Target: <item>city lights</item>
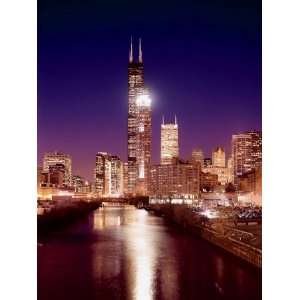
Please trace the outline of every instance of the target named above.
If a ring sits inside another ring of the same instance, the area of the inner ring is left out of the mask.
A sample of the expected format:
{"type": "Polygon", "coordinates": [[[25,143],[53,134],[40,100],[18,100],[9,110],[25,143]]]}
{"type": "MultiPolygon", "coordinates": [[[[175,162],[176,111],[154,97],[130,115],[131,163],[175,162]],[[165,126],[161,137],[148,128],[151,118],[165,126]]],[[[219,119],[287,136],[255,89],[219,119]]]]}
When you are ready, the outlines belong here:
{"type": "MultiPolygon", "coordinates": [[[[37,202],[38,226],[50,231],[52,225],[58,233],[45,238],[44,247],[40,249],[39,266],[40,293],[47,287],[44,298],[69,299],[134,299],[138,300],[171,299],[215,299],[220,298],[257,300],[252,294],[242,292],[243,284],[248,284],[248,276],[233,273],[234,269],[243,269],[228,255],[223,255],[224,250],[257,267],[261,267],[261,188],[261,131],[251,131],[235,134],[234,130],[221,131],[225,118],[214,117],[210,122],[205,113],[219,109],[219,102],[209,106],[204,103],[198,106],[188,106],[188,97],[197,97],[198,102],[220,98],[209,96],[204,86],[207,77],[200,77],[198,88],[194,90],[190,82],[198,70],[190,73],[183,71],[177,84],[184,86],[184,95],[178,95],[170,89],[161,90],[160,101],[153,114],[152,91],[147,88],[142,51],[142,42],[139,38],[137,57],[131,38],[127,71],[128,95],[119,96],[120,106],[128,105],[126,113],[122,112],[123,121],[113,115],[105,117],[105,125],[97,127],[97,131],[93,137],[93,147],[81,138],[87,132],[79,126],[72,127],[76,141],[89,156],[91,164],[75,161],[74,166],[71,157],[82,157],[64,140],[59,146],[65,147],[70,154],[55,151],[44,154],[42,165],[37,168],[37,202]],[[174,105],[163,104],[169,98],[173,101],[182,100],[174,105]],[[199,120],[190,114],[194,109],[199,116],[199,120]],[[210,247],[202,242],[211,243],[216,249],[210,247]],[[170,92],[166,97],[162,91],[170,92]],[[162,116],[162,123],[156,120],[162,116]],[[181,114],[177,121],[176,113],[181,114]],[[60,232],[67,225],[67,230],[60,232]],[[239,279],[242,283],[235,284],[239,279]]],[[[149,85],[161,89],[164,85],[154,85],[155,76],[150,71],[149,85]]],[[[122,89],[115,84],[116,96],[122,89]]],[[[106,97],[101,104],[105,113],[106,97]]],[[[251,281],[249,290],[253,293],[254,287],[251,281]]],[[[235,120],[229,120],[234,124],[241,125],[235,120]]],[[[109,71],[106,75],[114,80],[109,71]]],[[[106,91],[97,95],[106,95],[106,91]]],[[[166,71],[162,64],[161,71],[166,71]]],[[[228,90],[221,87],[222,92],[228,90]]]]}

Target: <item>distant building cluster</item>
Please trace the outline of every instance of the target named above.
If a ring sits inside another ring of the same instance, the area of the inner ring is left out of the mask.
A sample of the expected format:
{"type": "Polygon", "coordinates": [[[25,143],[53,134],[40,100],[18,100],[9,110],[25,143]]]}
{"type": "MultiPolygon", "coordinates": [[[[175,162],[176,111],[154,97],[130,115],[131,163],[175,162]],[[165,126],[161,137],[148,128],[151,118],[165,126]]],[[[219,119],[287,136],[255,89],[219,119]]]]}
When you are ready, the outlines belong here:
{"type": "Polygon", "coordinates": [[[59,152],[51,152],[44,155],[42,167],[38,168],[38,192],[40,196],[48,189],[54,189],[62,191],[71,191],[76,194],[92,194],[98,197],[111,197],[145,195],[161,197],[169,197],[173,196],[197,198],[203,193],[215,191],[236,191],[261,195],[262,138],[262,131],[249,131],[232,135],[231,150],[226,161],[226,152],[221,145],[212,150],[211,157],[206,157],[200,147],[193,149],[189,160],[180,159],[179,126],[175,115],[174,123],[165,123],[164,116],[160,129],[160,164],[152,164],[151,159],[152,126],[151,113],[151,100],[149,92],[144,83],[144,69],[141,40],[139,39],[138,60],[134,60],[132,40],[130,45],[128,71],[128,96],[127,161],[123,162],[118,156],[105,152],[96,153],[93,183],[89,182],[79,175],[72,175],[72,160],[70,155],[59,152]]]}

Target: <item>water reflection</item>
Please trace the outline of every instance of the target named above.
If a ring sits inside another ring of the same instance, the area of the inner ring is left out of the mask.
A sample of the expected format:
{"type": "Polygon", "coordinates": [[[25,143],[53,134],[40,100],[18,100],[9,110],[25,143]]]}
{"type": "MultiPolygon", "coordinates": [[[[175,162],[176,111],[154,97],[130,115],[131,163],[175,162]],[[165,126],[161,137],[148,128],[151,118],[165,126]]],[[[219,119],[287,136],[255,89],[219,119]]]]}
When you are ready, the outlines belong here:
{"type": "Polygon", "coordinates": [[[235,260],[200,240],[190,236],[165,223],[163,219],[153,216],[142,210],[133,209],[111,208],[106,207],[98,210],[90,216],[91,218],[46,241],[43,247],[38,247],[39,300],[46,300],[86,299],[90,300],[109,299],[147,300],[162,299],[166,300],[187,299],[231,299],[255,300],[261,298],[260,275],[247,266],[243,267],[235,260]]]}
{"type": "Polygon", "coordinates": [[[122,224],[124,224],[124,220],[121,221],[121,210],[116,208],[101,208],[95,213],[93,217],[94,229],[97,230],[101,230],[105,228],[105,227],[114,226],[119,226],[122,224]],[[109,213],[106,212],[108,211],[109,213]]]}
{"type": "Polygon", "coordinates": [[[220,295],[223,295],[224,293],[223,285],[224,267],[224,262],[222,258],[218,256],[217,256],[215,260],[216,274],[216,278],[217,276],[215,283],[215,287],[217,291],[220,295]]]}
{"type": "Polygon", "coordinates": [[[154,265],[156,248],[153,239],[153,233],[147,231],[146,221],[147,219],[147,214],[144,210],[138,215],[137,222],[137,226],[133,229],[126,231],[127,250],[127,254],[132,265],[131,272],[127,274],[130,282],[130,277],[134,278],[132,298],[138,300],[149,300],[153,299],[154,273],[155,265],[154,265]]]}

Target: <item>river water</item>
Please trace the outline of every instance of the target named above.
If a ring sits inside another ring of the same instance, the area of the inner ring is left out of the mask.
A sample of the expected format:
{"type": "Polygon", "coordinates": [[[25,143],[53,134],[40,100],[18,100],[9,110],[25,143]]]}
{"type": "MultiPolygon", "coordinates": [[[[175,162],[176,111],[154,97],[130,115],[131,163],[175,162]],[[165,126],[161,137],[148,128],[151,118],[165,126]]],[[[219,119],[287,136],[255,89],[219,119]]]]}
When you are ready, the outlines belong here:
{"type": "Polygon", "coordinates": [[[55,232],[50,235],[38,238],[38,300],[73,300],[134,299],[139,300],[164,299],[168,300],[185,299],[201,299],[205,300],[224,299],[231,299],[252,300],[261,299],[261,273],[257,269],[198,238],[188,234],[169,224],[162,218],[153,215],[143,210],[133,208],[100,208],[81,221],[59,232],[55,232]]]}

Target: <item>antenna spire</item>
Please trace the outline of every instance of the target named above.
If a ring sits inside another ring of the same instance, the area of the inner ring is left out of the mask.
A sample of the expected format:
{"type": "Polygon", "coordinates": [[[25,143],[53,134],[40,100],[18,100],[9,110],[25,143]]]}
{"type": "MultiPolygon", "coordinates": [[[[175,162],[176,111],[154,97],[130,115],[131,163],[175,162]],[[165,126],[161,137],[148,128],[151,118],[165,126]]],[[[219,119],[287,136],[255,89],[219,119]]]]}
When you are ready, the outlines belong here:
{"type": "Polygon", "coordinates": [[[129,59],[129,63],[132,63],[133,61],[133,48],[132,35],[131,37],[130,50],[129,59]]]}
{"type": "Polygon", "coordinates": [[[175,125],[177,125],[177,118],[175,113],[175,125]]]}
{"type": "Polygon", "coordinates": [[[138,57],[139,63],[142,63],[143,62],[142,55],[142,51],[141,38],[139,38],[139,59],[138,57]]]}
{"type": "Polygon", "coordinates": [[[164,115],[162,115],[162,123],[164,126],[164,115]]]}

